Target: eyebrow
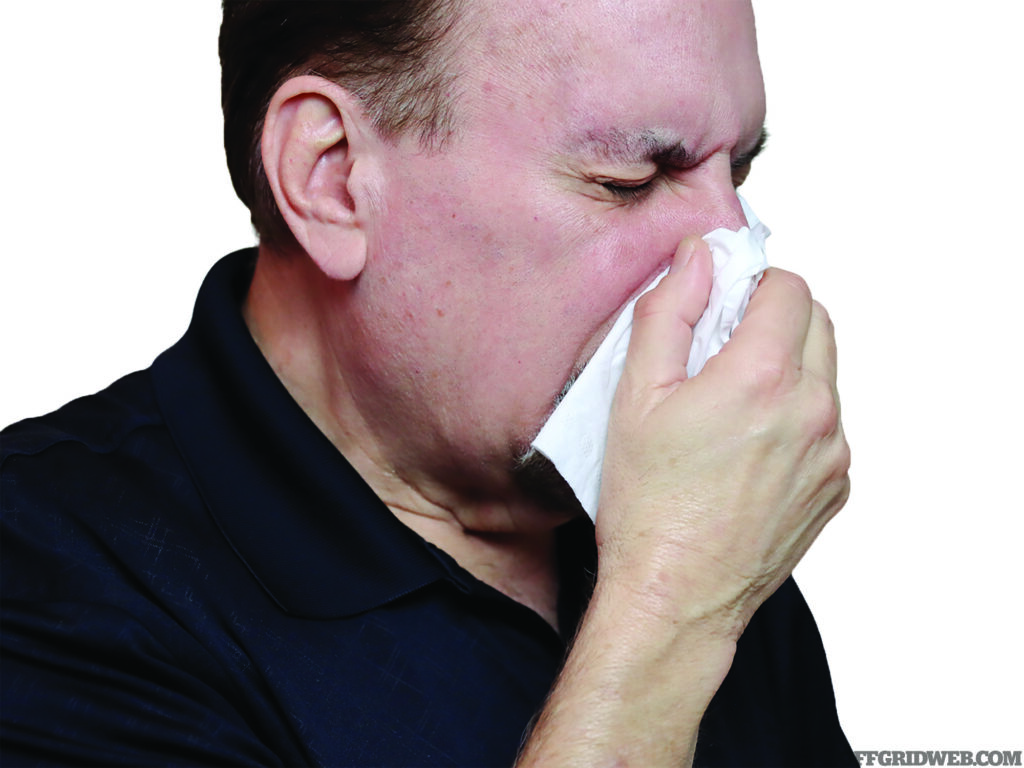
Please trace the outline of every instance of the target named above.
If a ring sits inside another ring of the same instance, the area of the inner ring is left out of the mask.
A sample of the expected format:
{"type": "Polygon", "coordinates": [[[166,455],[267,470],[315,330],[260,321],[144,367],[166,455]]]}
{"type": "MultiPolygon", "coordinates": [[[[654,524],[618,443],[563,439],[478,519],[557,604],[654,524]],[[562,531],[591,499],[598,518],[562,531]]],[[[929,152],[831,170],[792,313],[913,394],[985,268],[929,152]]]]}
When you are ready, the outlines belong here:
{"type": "Polygon", "coordinates": [[[581,152],[604,160],[637,164],[649,162],[670,165],[686,165],[692,160],[692,156],[686,149],[682,142],[669,140],[657,131],[649,129],[630,134],[622,129],[612,129],[589,131],[582,140],[578,148],[581,152]]]}
{"type": "MultiPolygon", "coordinates": [[[[663,165],[684,167],[693,163],[695,159],[681,141],[674,141],[666,138],[657,131],[649,129],[633,133],[628,133],[620,129],[609,129],[601,131],[590,131],[579,144],[580,151],[604,160],[637,164],[651,162],[663,165]]],[[[756,142],[751,148],[740,155],[731,163],[734,168],[740,168],[750,164],[765,148],[768,138],[768,131],[763,126],[756,142]]]]}

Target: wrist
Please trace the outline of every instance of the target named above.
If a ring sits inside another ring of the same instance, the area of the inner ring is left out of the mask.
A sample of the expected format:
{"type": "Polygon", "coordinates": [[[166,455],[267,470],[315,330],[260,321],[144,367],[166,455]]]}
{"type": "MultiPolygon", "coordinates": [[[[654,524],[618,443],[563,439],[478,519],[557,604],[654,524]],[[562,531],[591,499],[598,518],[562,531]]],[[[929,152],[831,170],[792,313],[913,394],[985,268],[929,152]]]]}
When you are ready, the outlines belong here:
{"type": "Polygon", "coordinates": [[[687,765],[692,758],[698,730],[703,714],[729,669],[735,650],[735,641],[701,621],[668,616],[662,609],[652,610],[652,601],[636,600],[633,591],[618,584],[604,584],[600,581],[555,689],[522,756],[520,765],[687,765]]]}

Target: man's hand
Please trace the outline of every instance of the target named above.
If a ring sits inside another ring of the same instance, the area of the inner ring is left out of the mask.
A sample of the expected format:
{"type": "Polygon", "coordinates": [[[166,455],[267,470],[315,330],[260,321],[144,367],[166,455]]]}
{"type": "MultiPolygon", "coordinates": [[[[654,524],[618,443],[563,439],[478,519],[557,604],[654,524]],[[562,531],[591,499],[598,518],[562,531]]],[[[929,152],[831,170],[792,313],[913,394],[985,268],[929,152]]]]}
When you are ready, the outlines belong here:
{"type": "Polygon", "coordinates": [[[736,641],[756,609],[788,576],[825,524],[845,504],[849,491],[849,450],[842,429],[836,381],[836,352],[831,321],[798,276],[773,268],[764,276],[730,342],[691,380],[685,370],[694,325],[705,307],[711,284],[711,255],[703,241],[689,238],[680,246],[670,275],[637,303],[630,346],[610,421],[597,526],[599,569],[596,591],[562,676],[521,760],[563,765],[677,765],[692,759],[700,717],[730,667],[736,641]]]}
{"type": "Polygon", "coordinates": [[[687,380],[685,368],[692,328],[703,309],[710,272],[710,254],[701,240],[686,240],[679,250],[693,249],[689,263],[680,270],[677,264],[661,286],[638,301],[630,350],[611,416],[597,527],[601,576],[634,584],[638,598],[655,611],[713,621],[724,635],[736,639],[757,607],[780,585],[848,495],[849,452],[840,420],[834,335],[826,310],[812,299],[805,283],[796,275],[772,268],[766,273],[733,337],[693,380],[687,380]]]}

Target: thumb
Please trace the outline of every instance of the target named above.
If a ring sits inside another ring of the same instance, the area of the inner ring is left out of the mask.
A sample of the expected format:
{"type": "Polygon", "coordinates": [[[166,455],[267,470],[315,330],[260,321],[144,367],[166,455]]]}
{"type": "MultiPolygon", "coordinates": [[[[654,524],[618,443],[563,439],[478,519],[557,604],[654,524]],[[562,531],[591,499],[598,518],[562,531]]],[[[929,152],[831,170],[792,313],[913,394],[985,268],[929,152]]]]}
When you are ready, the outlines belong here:
{"type": "Polygon", "coordinates": [[[686,237],[676,251],[669,273],[657,286],[639,299],[635,306],[632,330],[623,375],[632,386],[661,388],[674,386],[687,379],[686,368],[692,342],[692,330],[707,306],[712,284],[712,258],[707,244],[698,237],[686,237]]]}

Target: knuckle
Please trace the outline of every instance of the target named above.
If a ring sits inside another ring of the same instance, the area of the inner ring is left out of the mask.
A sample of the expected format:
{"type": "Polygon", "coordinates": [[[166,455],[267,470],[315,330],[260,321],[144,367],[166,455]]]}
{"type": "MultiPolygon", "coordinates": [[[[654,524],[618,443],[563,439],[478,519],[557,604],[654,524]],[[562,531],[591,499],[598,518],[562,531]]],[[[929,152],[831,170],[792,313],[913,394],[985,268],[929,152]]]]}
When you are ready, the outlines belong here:
{"type": "Polygon", "coordinates": [[[851,466],[851,449],[849,444],[840,428],[836,433],[830,446],[828,457],[833,471],[833,478],[840,481],[849,482],[849,473],[851,466]]]}
{"type": "Polygon", "coordinates": [[[799,275],[795,273],[787,271],[782,271],[780,276],[786,283],[790,289],[799,294],[808,302],[812,301],[810,288],[805,280],[799,275]]]}
{"type": "Polygon", "coordinates": [[[639,297],[634,307],[634,322],[660,313],[663,309],[660,300],[660,293],[656,291],[651,291],[639,297]]]}
{"type": "Polygon", "coordinates": [[[845,480],[847,486],[849,486],[849,479],[848,474],[851,467],[852,456],[850,447],[847,441],[843,438],[838,452],[837,463],[840,471],[845,480]]]}
{"type": "Polygon", "coordinates": [[[812,313],[814,318],[819,322],[823,324],[830,333],[834,333],[835,327],[829,312],[818,300],[812,300],[812,313]]]}
{"type": "Polygon", "coordinates": [[[804,428],[813,439],[818,440],[831,436],[837,432],[840,421],[840,410],[836,398],[835,391],[829,383],[821,379],[815,378],[805,392],[802,405],[803,420],[804,428]]]}
{"type": "Polygon", "coordinates": [[[766,359],[758,361],[750,367],[748,381],[753,392],[768,397],[773,397],[788,388],[791,380],[791,375],[787,367],[777,360],[766,359]]]}
{"type": "Polygon", "coordinates": [[[837,484],[835,492],[831,497],[825,511],[826,519],[831,520],[845,506],[849,499],[851,491],[851,486],[849,477],[843,476],[837,484]]]}
{"type": "Polygon", "coordinates": [[[849,476],[843,476],[838,493],[836,494],[835,511],[836,513],[846,504],[850,497],[851,491],[851,482],[849,476]]]}

